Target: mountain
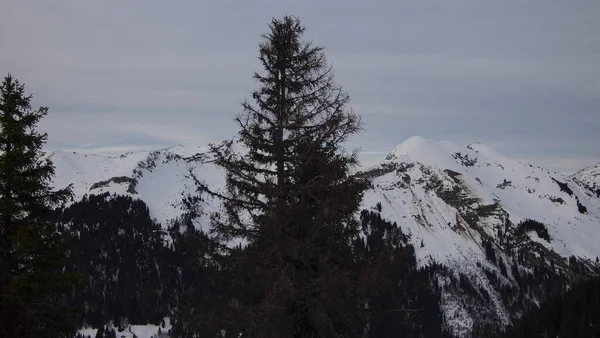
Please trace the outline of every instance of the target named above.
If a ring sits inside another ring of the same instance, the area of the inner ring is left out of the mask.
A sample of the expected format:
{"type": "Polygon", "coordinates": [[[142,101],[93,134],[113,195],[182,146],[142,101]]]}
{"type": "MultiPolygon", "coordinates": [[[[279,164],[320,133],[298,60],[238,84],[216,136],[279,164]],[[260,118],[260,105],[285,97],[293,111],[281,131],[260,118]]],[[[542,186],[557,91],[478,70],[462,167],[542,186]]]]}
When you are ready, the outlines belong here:
{"type": "MultiPolygon", "coordinates": [[[[469,304],[462,298],[449,294],[442,295],[441,304],[447,323],[456,332],[470,332],[473,327],[474,319],[482,313],[488,313],[494,320],[506,325],[521,313],[510,303],[518,300],[508,300],[501,293],[502,287],[519,288],[522,275],[535,269],[549,269],[546,273],[573,276],[569,262],[580,262],[590,270],[597,269],[597,258],[600,252],[600,199],[574,179],[540,167],[510,159],[479,143],[463,147],[446,142],[413,137],[396,147],[380,164],[361,174],[372,182],[363,200],[363,207],[380,210],[382,218],[396,222],[408,236],[415,250],[418,265],[422,267],[432,263],[437,263],[464,274],[482,295],[489,295],[489,301],[481,306],[469,304]]],[[[511,291],[535,303],[539,301],[539,295],[511,291]]]]}
{"type": "Polygon", "coordinates": [[[600,162],[598,164],[585,168],[575,173],[570,176],[572,179],[585,187],[598,197],[600,197],[600,162]]]}
{"type": "MultiPolygon", "coordinates": [[[[208,223],[208,215],[217,206],[206,192],[207,187],[215,191],[224,184],[223,176],[203,149],[196,147],[174,147],[155,151],[128,153],[118,156],[103,156],[60,151],[48,154],[57,169],[53,184],[57,187],[73,186],[74,200],[53,212],[52,218],[64,236],[66,244],[66,270],[82,272],[86,280],[66,296],[66,302],[83,310],[78,321],[82,327],[97,329],[105,326],[121,335],[122,330],[145,330],[155,335],[164,317],[171,314],[185,296],[188,288],[203,287],[205,268],[184,269],[184,264],[196,258],[204,246],[190,248],[184,236],[202,242],[206,237],[202,231],[208,223]],[[133,327],[129,324],[142,324],[133,327]]],[[[81,330],[81,335],[86,336],[95,330],[81,330]]],[[[174,331],[180,327],[173,322],[174,331]]],[[[140,335],[136,335],[141,338],[152,335],[140,335]]]]}
{"type": "Polygon", "coordinates": [[[142,200],[149,207],[151,217],[165,228],[188,213],[192,212],[202,204],[202,215],[196,219],[198,225],[206,225],[208,221],[201,216],[206,216],[217,207],[210,197],[202,192],[208,187],[215,191],[224,186],[224,175],[213,163],[205,148],[177,146],[153,151],[130,152],[118,156],[108,156],[60,151],[54,151],[48,155],[55,165],[56,173],[53,184],[58,188],[73,184],[74,201],[82,200],[83,196],[109,194],[123,195],[142,200]]]}
{"type": "MultiPolygon", "coordinates": [[[[549,296],[567,289],[572,282],[599,273],[600,239],[600,197],[597,192],[600,166],[588,168],[569,176],[508,158],[478,142],[464,147],[447,142],[414,137],[400,144],[378,164],[356,174],[370,183],[363,200],[363,241],[356,246],[373,253],[380,242],[395,238],[402,238],[393,245],[405,248],[410,261],[397,284],[423,295],[411,300],[411,306],[418,307],[434,304],[446,329],[456,336],[474,335],[506,326],[549,296]],[[425,285],[435,296],[433,301],[427,291],[420,290],[425,285]]],[[[209,213],[219,209],[218,201],[205,192],[207,188],[216,191],[224,187],[224,174],[214,163],[205,148],[180,146],[149,152],[135,152],[113,157],[58,151],[49,154],[56,167],[55,187],[62,187],[72,183],[76,194],[73,206],[83,200],[88,204],[93,194],[109,199],[121,195],[144,201],[149,215],[164,231],[164,243],[171,243],[176,233],[172,231],[177,224],[187,223],[200,230],[207,230],[209,213]]],[[[62,224],[79,224],[89,230],[91,221],[61,219],[62,224]]],[[[398,300],[407,302],[411,295],[406,294],[398,300]]],[[[142,229],[139,233],[153,233],[142,229]]]]}
{"type": "Polygon", "coordinates": [[[431,141],[416,137],[407,140],[392,151],[381,164],[366,172],[372,177],[373,188],[365,195],[364,206],[371,207],[378,201],[384,205],[383,217],[404,224],[414,235],[414,241],[423,241],[425,246],[438,249],[420,250],[419,258],[425,262],[429,259],[449,264],[466,256],[479,249],[471,245],[475,234],[469,225],[477,225],[481,230],[476,232],[494,238],[498,238],[498,230],[503,231],[507,222],[515,224],[529,218],[547,225],[551,240],[547,241],[536,237],[531,239],[566,258],[571,255],[593,259],[600,255],[600,248],[597,244],[600,237],[600,200],[571,178],[539,167],[509,159],[481,144],[471,144],[464,149],[448,142],[431,141]],[[587,211],[582,213],[578,205],[584,206],[587,211]]]}

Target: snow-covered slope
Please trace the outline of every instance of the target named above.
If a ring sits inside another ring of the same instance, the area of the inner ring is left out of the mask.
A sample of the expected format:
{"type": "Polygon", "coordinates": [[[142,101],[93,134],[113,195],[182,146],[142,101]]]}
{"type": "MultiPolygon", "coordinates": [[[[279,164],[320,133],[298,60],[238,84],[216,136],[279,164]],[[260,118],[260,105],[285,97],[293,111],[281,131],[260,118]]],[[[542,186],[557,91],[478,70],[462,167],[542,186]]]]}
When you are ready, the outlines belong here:
{"type": "MultiPolygon", "coordinates": [[[[132,338],[159,338],[167,336],[172,328],[169,317],[163,319],[164,326],[150,324],[144,325],[128,325],[123,331],[119,332],[117,327],[108,324],[106,328],[110,331],[115,331],[117,337],[132,338]]],[[[96,328],[87,328],[78,330],[78,333],[85,337],[96,337],[98,329],[96,328]]]]}
{"type": "MultiPolygon", "coordinates": [[[[527,254],[536,259],[551,261],[558,266],[565,266],[569,256],[575,256],[591,264],[600,254],[600,199],[572,178],[526,163],[519,162],[503,156],[486,146],[478,143],[463,147],[448,142],[427,140],[420,137],[412,137],[396,147],[380,164],[360,174],[370,180],[371,188],[366,192],[363,202],[365,208],[382,210],[380,216],[398,224],[409,237],[415,249],[418,265],[423,266],[439,262],[454,271],[465,273],[476,287],[486,290],[490,297],[489,309],[496,315],[496,320],[506,324],[510,322],[510,314],[497,291],[498,285],[514,283],[514,277],[509,271],[503,278],[499,268],[487,259],[483,241],[490,242],[508,266],[517,265],[517,256],[527,254]],[[527,219],[542,222],[546,227],[551,240],[540,238],[536,232],[519,229],[518,223],[527,219]],[[501,282],[490,279],[483,268],[498,272],[501,282]]],[[[468,333],[471,328],[473,315],[461,301],[450,297],[442,297],[446,320],[455,333],[468,333]]]]}
{"type": "Polygon", "coordinates": [[[578,182],[582,185],[586,187],[594,194],[598,197],[600,197],[600,163],[585,168],[569,176],[573,179],[578,182]]]}
{"type": "MultiPolygon", "coordinates": [[[[371,182],[363,200],[363,209],[380,210],[382,217],[398,225],[414,247],[418,265],[442,264],[454,272],[466,275],[474,286],[490,295],[486,313],[492,313],[496,322],[508,324],[515,312],[508,310],[498,288],[517,284],[512,267],[529,271],[546,266],[567,271],[572,256],[591,266],[600,254],[600,194],[593,191],[600,187],[600,166],[591,167],[569,176],[508,158],[479,143],[465,146],[413,137],[400,144],[380,163],[357,174],[371,182]],[[544,234],[518,225],[527,218],[543,223],[550,238],[544,239],[544,234]],[[501,263],[490,263],[484,243],[491,243],[501,263]],[[497,273],[497,277],[490,277],[490,271],[497,273]]],[[[194,214],[195,207],[203,211],[194,224],[204,227],[208,224],[206,214],[218,209],[218,203],[204,192],[203,186],[218,190],[224,187],[224,172],[213,164],[204,147],[174,147],[150,152],[135,152],[112,157],[57,151],[50,155],[56,167],[56,188],[73,184],[76,200],[87,194],[113,193],[130,195],[141,199],[148,205],[151,215],[165,226],[185,215],[194,214]]],[[[462,300],[445,291],[441,297],[445,320],[455,333],[469,333],[476,311],[462,300]]],[[[439,282],[443,289],[447,279],[440,277],[439,282]]]]}
{"type": "MultiPolygon", "coordinates": [[[[55,151],[49,155],[56,168],[54,183],[55,187],[60,188],[73,184],[74,200],[79,200],[85,195],[105,193],[127,195],[143,200],[149,207],[151,216],[165,227],[188,212],[192,212],[189,201],[194,201],[195,205],[202,208],[205,216],[215,206],[210,197],[203,193],[202,189],[204,185],[214,190],[224,185],[223,174],[213,163],[203,147],[183,147],[179,146],[150,152],[135,152],[113,157],[60,151],[55,151]]],[[[201,218],[199,224],[208,224],[201,218]]]]}
{"type": "MultiPolygon", "coordinates": [[[[466,225],[474,220],[465,219],[465,215],[487,206],[493,210],[484,216],[471,215],[484,233],[494,238],[509,220],[513,225],[525,219],[533,219],[546,224],[552,240],[548,242],[531,235],[538,242],[563,256],[573,255],[594,259],[600,255],[600,205],[600,199],[582,185],[597,186],[600,179],[600,165],[582,170],[570,177],[502,156],[484,145],[477,143],[462,147],[448,142],[427,140],[420,137],[412,137],[396,147],[381,163],[361,173],[372,181],[373,188],[367,191],[363,203],[364,208],[373,208],[378,201],[384,205],[382,216],[410,230],[414,243],[423,243],[426,250],[418,250],[418,256],[423,264],[430,260],[447,263],[471,257],[471,253],[480,249],[474,240],[477,235],[466,225]],[[586,212],[581,213],[578,204],[585,206],[586,212]]],[[[114,157],[59,151],[49,154],[56,168],[55,187],[60,188],[72,183],[76,201],[88,194],[100,194],[106,192],[130,195],[141,199],[149,206],[151,214],[161,223],[167,224],[187,211],[182,201],[187,197],[200,196],[205,199],[203,207],[214,210],[217,204],[198,191],[204,184],[217,191],[224,186],[224,174],[211,160],[204,147],[177,146],[150,152],[133,152],[114,157]]]]}
{"type": "Polygon", "coordinates": [[[373,207],[377,201],[383,204],[382,216],[397,222],[410,230],[416,243],[423,241],[427,250],[420,250],[419,255],[424,263],[429,259],[447,263],[469,259],[474,251],[481,251],[472,239],[477,236],[468,225],[469,220],[463,218],[468,211],[498,203],[497,208],[489,215],[479,218],[477,223],[488,236],[497,237],[498,231],[503,229],[507,220],[514,224],[526,219],[534,219],[547,225],[552,241],[536,240],[563,256],[574,255],[594,259],[600,254],[600,199],[591,195],[571,178],[533,165],[512,160],[501,155],[481,144],[473,144],[463,148],[447,142],[425,140],[419,137],[412,137],[397,147],[373,170],[383,172],[372,179],[374,187],[365,195],[364,206],[373,207]],[[584,214],[579,211],[578,202],[588,210],[584,214]]]}

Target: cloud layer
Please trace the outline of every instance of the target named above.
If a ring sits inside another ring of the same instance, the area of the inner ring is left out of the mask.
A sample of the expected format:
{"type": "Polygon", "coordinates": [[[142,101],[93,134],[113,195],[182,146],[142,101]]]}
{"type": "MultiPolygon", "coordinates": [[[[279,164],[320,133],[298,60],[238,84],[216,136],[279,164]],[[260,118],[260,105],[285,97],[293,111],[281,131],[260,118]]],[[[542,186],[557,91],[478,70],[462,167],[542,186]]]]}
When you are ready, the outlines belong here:
{"type": "Polygon", "coordinates": [[[271,18],[287,14],[299,15],[307,27],[306,37],[326,47],[329,60],[333,62],[338,80],[351,95],[354,109],[364,117],[366,131],[351,142],[365,151],[364,162],[371,161],[412,135],[463,143],[481,141],[509,156],[531,159],[557,170],[575,170],[580,166],[600,161],[600,62],[600,1],[490,1],[468,0],[444,1],[270,1],[179,1],[175,3],[160,1],[84,1],[6,0],[0,12],[0,74],[10,72],[25,83],[36,104],[50,106],[50,115],[41,125],[50,135],[49,148],[101,150],[154,148],[176,144],[200,144],[229,137],[237,132],[231,118],[240,111],[239,103],[256,86],[250,75],[259,68],[256,47],[271,18]]]}

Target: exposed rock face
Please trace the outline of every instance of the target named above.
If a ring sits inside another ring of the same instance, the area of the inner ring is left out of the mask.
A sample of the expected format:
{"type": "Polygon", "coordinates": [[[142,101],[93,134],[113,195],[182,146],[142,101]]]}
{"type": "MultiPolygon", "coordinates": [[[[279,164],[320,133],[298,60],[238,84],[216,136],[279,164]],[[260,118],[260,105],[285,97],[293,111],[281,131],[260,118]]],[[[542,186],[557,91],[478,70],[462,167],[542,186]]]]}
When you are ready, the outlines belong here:
{"type": "MultiPolygon", "coordinates": [[[[596,259],[600,254],[600,165],[588,168],[570,176],[552,173],[547,170],[507,158],[481,144],[472,144],[466,147],[414,137],[396,147],[379,165],[355,174],[371,183],[363,198],[363,208],[376,211],[390,223],[396,223],[406,245],[413,245],[418,267],[443,266],[445,270],[436,277],[446,324],[456,334],[469,334],[477,322],[493,321],[502,325],[508,324],[526,308],[544,296],[544,275],[558,285],[567,285],[571,280],[597,272],[596,259]],[[462,289],[456,289],[452,283],[458,279],[462,289]]],[[[62,187],[73,182],[77,200],[86,195],[107,193],[125,195],[143,200],[148,206],[151,216],[165,226],[184,220],[200,228],[208,227],[208,213],[219,210],[219,202],[206,193],[206,189],[219,190],[224,187],[224,173],[212,163],[210,155],[201,147],[175,147],[151,152],[130,153],[115,157],[56,152],[50,155],[56,166],[56,187],[62,187]]]]}
{"type": "MultiPolygon", "coordinates": [[[[371,187],[365,195],[364,206],[372,208],[381,201],[382,217],[398,224],[415,248],[418,262],[423,266],[440,263],[465,275],[482,295],[489,295],[490,302],[479,303],[467,301],[449,291],[443,297],[446,319],[456,332],[469,333],[472,323],[490,316],[497,322],[506,324],[519,314],[517,303],[524,302],[504,294],[520,294],[526,303],[533,304],[542,294],[528,294],[520,290],[527,274],[542,271],[565,283],[583,274],[595,273],[595,260],[600,254],[600,230],[600,199],[577,179],[558,174],[504,157],[484,145],[474,144],[464,148],[445,142],[432,141],[413,137],[397,147],[377,166],[358,175],[371,179],[371,187]],[[540,228],[527,228],[528,220],[539,221],[540,228]]],[[[440,277],[440,283],[444,284],[445,277],[440,277]]]]}

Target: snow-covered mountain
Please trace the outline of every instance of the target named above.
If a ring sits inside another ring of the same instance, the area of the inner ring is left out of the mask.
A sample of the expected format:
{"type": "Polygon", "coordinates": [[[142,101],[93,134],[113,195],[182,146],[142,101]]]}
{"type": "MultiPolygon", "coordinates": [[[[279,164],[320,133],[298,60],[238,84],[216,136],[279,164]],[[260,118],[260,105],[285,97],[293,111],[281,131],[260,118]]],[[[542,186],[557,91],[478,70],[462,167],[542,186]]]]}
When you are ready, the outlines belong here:
{"type": "Polygon", "coordinates": [[[591,166],[585,168],[575,173],[570,176],[571,178],[590,190],[592,193],[596,194],[596,196],[600,198],[600,162],[598,164],[591,166]]]}
{"type": "Polygon", "coordinates": [[[211,197],[201,192],[205,186],[215,191],[224,185],[224,176],[221,170],[215,165],[204,147],[187,147],[178,146],[152,151],[129,152],[118,156],[107,156],[61,151],[54,151],[49,155],[55,166],[55,174],[54,184],[57,189],[73,184],[74,202],[87,195],[99,195],[103,193],[126,195],[143,200],[149,208],[151,216],[163,226],[167,226],[185,214],[192,211],[190,207],[201,207],[203,212],[197,223],[201,226],[207,224],[205,218],[216,204],[212,202],[211,197]]]}
{"type": "MultiPolygon", "coordinates": [[[[382,217],[398,224],[408,236],[415,249],[418,264],[424,266],[436,262],[467,275],[475,287],[483,289],[490,295],[489,309],[498,316],[494,319],[506,323],[510,322],[511,313],[500,297],[499,289],[505,284],[510,285],[516,281],[511,270],[503,272],[501,266],[520,266],[518,257],[529,256],[528,268],[543,266],[565,266],[570,256],[574,256],[591,265],[600,255],[600,199],[574,179],[527,163],[519,162],[503,156],[486,146],[477,143],[462,147],[446,142],[413,137],[398,146],[378,165],[362,174],[372,181],[363,201],[364,207],[380,209],[382,217]],[[528,218],[544,224],[549,238],[545,239],[536,232],[517,225],[528,218]],[[496,255],[502,259],[503,264],[493,264],[486,253],[484,242],[490,243],[496,255]],[[485,269],[496,272],[500,281],[490,276],[485,269]]],[[[471,308],[460,299],[442,296],[442,307],[448,322],[456,332],[468,332],[471,327],[473,314],[479,310],[471,308]]]]}
{"type": "MultiPolygon", "coordinates": [[[[363,208],[379,212],[381,217],[397,224],[414,248],[418,266],[424,267],[435,263],[448,267],[452,274],[462,273],[487,301],[483,308],[448,291],[442,291],[441,305],[447,325],[457,334],[471,332],[475,318],[483,313],[502,324],[510,323],[516,312],[506,300],[507,290],[516,290],[521,283],[521,275],[548,268],[563,277],[571,274],[573,261],[584,269],[598,268],[597,259],[600,255],[600,194],[600,165],[588,168],[569,176],[508,158],[479,143],[464,147],[447,142],[413,137],[400,144],[380,163],[356,174],[371,182],[363,200],[363,208]],[[524,220],[536,220],[534,226],[524,220]]],[[[114,157],[55,151],[50,156],[56,167],[56,188],[73,184],[76,200],[86,195],[106,192],[128,195],[141,199],[148,205],[152,217],[165,226],[186,215],[198,215],[195,225],[207,227],[207,214],[218,209],[218,203],[204,192],[206,185],[214,190],[223,189],[224,172],[213,164],[205,148],[180,146],[149,152],[136,152],[114,157]]],[[[439,275],[438,283],[442,290],[449,290],[449,276],[439,275]]],[[[522,293],[514,298],[531,297],[530,302],[536,302],[535,296],[522,293]]]]}
{"type": "MultiPolygon", "coordinates": [[[[427,250],[419,250],[419,260],[425,264],[429,260],[451,264],[471,259],[474,253],[481,250],[474,240],[481,235],[496,238],[505,228],[507,222],[515,224],[526,219],[532,219],[543,223],[547,226],[551,240],[547,241],[531,234],[532,239],[564,257],[572,255],[593,259],[600,255],[600,200],[573,178],[539,167],[509,159],[481,144],[475,143],[465,148],[446,142],[428,140],[414,136],[397,147],[380,164],[366,172],[372,179],[372,187],[367,193],[364,200],[364,207],[373,207],[378,201],[383,204],[382,216],[409,229],[416,244],[422,241],[427,250]],[[480,227],[477,231],[472,230],[474,225],[480,227]]],[[[580,174],[582,178],[595,176],[580,174]]]]}

